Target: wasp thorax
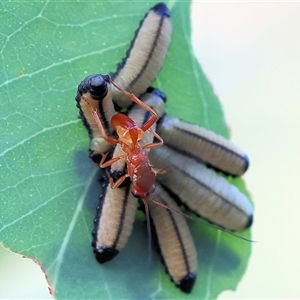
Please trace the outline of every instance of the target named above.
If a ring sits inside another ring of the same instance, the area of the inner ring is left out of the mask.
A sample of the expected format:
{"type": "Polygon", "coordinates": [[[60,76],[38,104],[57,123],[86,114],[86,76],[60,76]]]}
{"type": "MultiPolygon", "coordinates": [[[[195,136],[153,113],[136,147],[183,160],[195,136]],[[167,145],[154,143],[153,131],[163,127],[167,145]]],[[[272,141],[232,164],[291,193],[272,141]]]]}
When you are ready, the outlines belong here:
{"type": "Polygon", "coordinates": [[[133,128],[127,129],[120,127],[122,126],[117,126],[116,131],[119,137],[121,138],[122,142],[134,148],[134,145],[143,138],[144,134],[144,130],[143,132],[140,128],[133,128]]]}

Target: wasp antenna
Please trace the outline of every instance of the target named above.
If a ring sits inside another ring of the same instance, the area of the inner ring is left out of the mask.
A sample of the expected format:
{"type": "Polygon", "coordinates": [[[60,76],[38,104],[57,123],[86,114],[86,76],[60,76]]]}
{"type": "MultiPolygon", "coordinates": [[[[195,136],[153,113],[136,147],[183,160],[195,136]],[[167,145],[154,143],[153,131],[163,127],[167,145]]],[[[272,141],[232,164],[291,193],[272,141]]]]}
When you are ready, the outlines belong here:
{"type": "Polygon", "coordinates": [[[152,258],[152,248],[151,250],[152,244],[152,238],[151,227],[150,220],[149,207],[146,198],[140,198],[143,202],[145,208],[145,212],[147,225],[148,245],[148,264],[150,265],[152,258]]]}
{"type": "Polygon", "coordinates": [[[182,215],[187,218],[200,223],[205,224],[205,225],[213,228],[218,229],[235,237],[248,242],[257,242],[255,241],[254,241],[238,235],[231,231],[227,230],[224,228],[215,224],[209,223],[207,221],[197,218],[199,217],[194,217],[187,214],[179,210],[177,210],[166,205],[156,200],[152,197],[149,195],[147,198],[156,204],[162,207],[171,211],[182,215]]]}
{"type": "Polygon", "coordinates": [[[197,219],[195,220],[206,225],[213,228],[220,230],[225,233],[229,234],[239,239],[249,242],[258,242],[244,237],[240,236],[237,234],[231,231],[227,230],[224,228],[215,224],[209,223],[206,221],[201,219],[197,219]]]}
{"type": "Polygon", "coordinates": [[[145,199],[148,199],[155,203],[156,204],[162,207],[171,211],[182,215],[186,217],[187,218],[197,221],[198,219],[195,218],[182,212],[182,211],[169,207],[169,206],[162,203],[157,200],[156,200],[152,197],[150,195],[145,199]]]}

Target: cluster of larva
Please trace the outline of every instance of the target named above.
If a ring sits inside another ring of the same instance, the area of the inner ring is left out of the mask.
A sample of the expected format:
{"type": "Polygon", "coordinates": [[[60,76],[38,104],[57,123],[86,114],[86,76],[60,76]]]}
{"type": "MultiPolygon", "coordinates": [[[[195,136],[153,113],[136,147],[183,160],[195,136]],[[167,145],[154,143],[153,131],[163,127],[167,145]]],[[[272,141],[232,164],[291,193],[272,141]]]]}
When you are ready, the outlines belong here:
{"type": "Polygon", "coordinates": [[[248,157],[241,149],[228,140],[197,125],[191,124],[165,114],[166,95],[151,86],[163,63],[171,38],[172,28],[169,11],[165,4],[159,3],[149,11],[141,22],[125,58],[118,66],[117,71],[110,76],[98,74],[86,77],[79,85],[76,100],[80,115],[90,135],[90,157],[109,173],[107,180],[102,185],[102,191],[96,217],[92,244],[97,262],[104,263],[113,259],[125,245],[131,233],[139,198],[144,202],[145,211],[155,230],[161,254],[170,277],[181,290],[188,293],[192,290],[196,278],[197,266],[197,255],[193,240],[186,222],[185,214],[181,213],[179,206],[184,206],[216,226],[229,231],[241,231],[251,226],[253,218],[253,207],[244,194],[213,170],[232,176],[241,176],[248,168],[248,157]],[[126,114],[119,113],[120,108],[129,108],[126,114]]]}

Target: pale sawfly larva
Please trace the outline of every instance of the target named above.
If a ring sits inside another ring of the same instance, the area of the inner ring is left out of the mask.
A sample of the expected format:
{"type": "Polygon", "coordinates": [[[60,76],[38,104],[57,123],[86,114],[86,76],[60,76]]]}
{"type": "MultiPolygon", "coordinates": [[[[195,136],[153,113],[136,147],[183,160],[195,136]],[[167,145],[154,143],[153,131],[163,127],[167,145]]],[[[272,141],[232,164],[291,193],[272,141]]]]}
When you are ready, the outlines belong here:
{"type": "Polygon", "coordinates": [[[240,176],[247,170],[249,163],[248,156],[237,146],[229,140],[211,131],[197,125],[186,122],[170,116],[166,116],[159,125],[157,131],[163,139],[165,144],[177,152],[189,157],[193,158],[197,161],[224,173],[224,174],[234,176],[240,176]]]}
{"type": "Polygon", "coordinates": [[[94,220],[93,240],[92,245],[94,249],[94,253],[96,258],[99,263],[104,263],[114,258],[125,245],[131,233],[137,207],[137,199],[132,196],[130,192],[130,185],[128,184],[124,187],[112,189],[109,184],[102,188],[102,194],[100,197],[100,203],[97,209],[97,214],[94,220]]]}
{"type": "MultiPolygon", "coordinates": [[[[145,93],[146,89],[151,85],[161,68],[166,55],[171,40],[172,30],[172,26],[170,16],[170,11],[164,3],[159,3],[152,7],[141,22],[139,27],[135,34],[135,36],[131,43],[130,48],[127,52],[126,56],[118,66],[116,72],[111,75],[114,82],[125,90],[136,95],[138,97],[145,93]]],[[[113,99],[120,107],[127,107],[133,104],[131,101],[116,89],[112,87],[113,99]]]]}
{"type": "Polygon", "coordinates": [[[151,201],[148,201],[150,216],[154,226],[161,254],[169,274],[176,285],[183,291],[187,293],[191,292],[197,275],[197,252],[189,229],[186,220],[185,216],[179,213],[180,209],[175,202],[163,188],[156,182],[156,189],[152,196],[162,204],[170,208],[169,210],[151,201]]]}
{"type": "Polygon", "coordinates": [[[226,229],[234,231],[241,231],[250,227],[253,219],[253,208],[247,197],[225,179],[203,165],[197,162],[193,159],[183,155],[165,146],[153,150],[149,155],[151,161],[154,165],[165,169],[166,173],[157,177],[157,181],[168,188],[183,204],[198,215],[215,224],[226,229]]]}

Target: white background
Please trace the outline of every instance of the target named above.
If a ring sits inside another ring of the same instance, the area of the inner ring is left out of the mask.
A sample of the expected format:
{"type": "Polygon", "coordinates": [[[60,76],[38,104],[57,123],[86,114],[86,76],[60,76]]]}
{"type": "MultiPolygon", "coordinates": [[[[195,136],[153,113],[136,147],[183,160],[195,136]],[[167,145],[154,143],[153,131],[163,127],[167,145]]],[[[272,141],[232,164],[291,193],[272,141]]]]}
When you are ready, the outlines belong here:
{"type": "MultiPolygon", "coordinates": [[[[232,139],[249,154],[251,161],[250,169],[244,178],[255,202],[255,220],[253,228],[253,239],[259,241],[253,245],[253,250],[248,269],[236,292],[225,291],[219,298],[224,299],[290,299],[300,298],[300,241],[299,237],[300,223],[299,194],[298,190],[300,163],[300,112],[300,3],[275,2],[271,3],[237,3],[194,2],[192,9],[193,23],[193,37],[195,52],[203,69],[208,76],[224,107],[226,118],[232,130],[232,139]]],[[[38,266],[32,262],[2,250],[0,254],[0,298],[51,298],[48,293],[46,282],[38,266]]],[[[185,299],[193,299],[191,294],[185,299]]]]}

